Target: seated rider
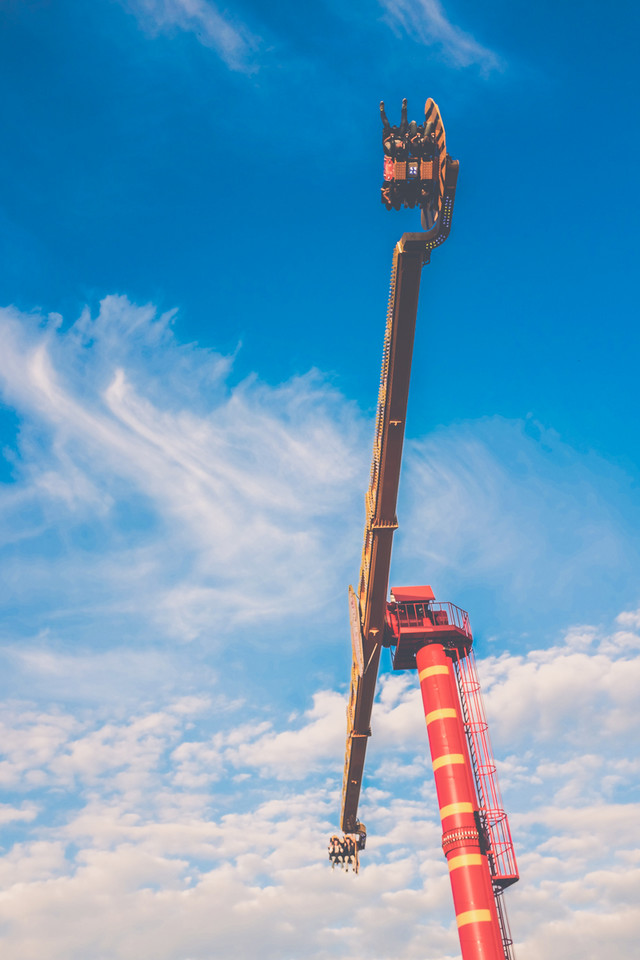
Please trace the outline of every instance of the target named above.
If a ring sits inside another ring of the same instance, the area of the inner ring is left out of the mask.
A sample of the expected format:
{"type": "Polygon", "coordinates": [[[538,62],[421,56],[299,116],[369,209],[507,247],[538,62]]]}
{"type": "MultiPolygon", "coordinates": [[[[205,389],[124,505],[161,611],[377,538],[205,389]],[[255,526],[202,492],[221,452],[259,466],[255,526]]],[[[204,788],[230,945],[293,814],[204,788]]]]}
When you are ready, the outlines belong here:
{"type": "Polygon", "coordinates": [[[398,154],[404,152],[406,156],[408,124],[407,121],[407,102],[405,98],[402,102],[401,119],[400,125],[391,126],[386,115],[383,100],[380,104],[380,112],[383,125],[383,132],[382,137],[384,153],[388,156],[398,159],[404,159],[398,154]]]}
{"type": "Polygon", "coordinates": [[[358,834],[350,834],[348,838],[350,845],[350,859],[353,871],[357,874],[359,871],[359,860],[358,853],[360,837],[358,834]]]}
{"type": "Polygon", "coordinates": [[[341,847],[339,839],[337,835],[333,835],[330,839],[329,844],[329,857],[332,862],[332,869],[334,868],[339,856],[341,847]]]}
{"type": "Polygon", "coordinates": [[[434,159],[436,151],[435,146],[435,138],[434,125],[431,121],[424,124],[424,131],[422,139],[420,157],[425,160],[434,159]]]}
{"type": "Polygon", "coordinates": [[[347,835],[345,838],[345,842],[347,854],[347,858],[353,865],[356,851],[356,846],[352,835],[347,835]]]}
{"type": "Polygon", "coordinates": [[[424,129],[422,125],[418,126],[415,121],[411,121],[408,130],[408,144],[411,155],[418,158],[422,157],[424,129]]]}
{"type": "Polygon", "coordinates": [[[433,121],[427,121],[424,125],[424,132],[422,137],[420,159],[427,162],[432,161],[434,165],[431,178],[420,180],[420,195],[417,203],[423,210],[429,224],[436,214],[439,191],[436,167],[438,160],[438,151],[436,142],[435,125],[433,121]]]}
{"type": "Polygon", "coordinates": [[[380,111],[383,128],[382,138],[384,155],[384,182],[381,190],[382,194],[381,198],[388,210],[392,207],[399,209],[403,201],[403,190],[399,183],[394,181],[394,161],[405,161],[409,155],[410,147],[408,138],[410,126],[407,121],[407,102],[404,98],[402,105],[400,126],[390,125],[384,107],[384,101],[380,102],[380,111]]]}

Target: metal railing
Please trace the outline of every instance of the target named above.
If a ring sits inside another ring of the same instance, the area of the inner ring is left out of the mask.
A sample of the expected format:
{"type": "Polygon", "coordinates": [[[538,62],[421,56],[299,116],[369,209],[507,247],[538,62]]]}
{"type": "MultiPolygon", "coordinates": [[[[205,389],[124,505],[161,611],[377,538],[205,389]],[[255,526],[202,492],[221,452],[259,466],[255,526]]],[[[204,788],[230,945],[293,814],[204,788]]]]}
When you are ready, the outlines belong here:
{"type": "Polygon", "coordinates": [[[407,602],[397,603],[394,612],[400,630],[408,628],[424,628],[428,629],[441,626],[452,626],[458,629],[470,640],[472,639],[469,617],[468,613],[450,602],[438,601],[430,601],[428,602],[407,602]]]}

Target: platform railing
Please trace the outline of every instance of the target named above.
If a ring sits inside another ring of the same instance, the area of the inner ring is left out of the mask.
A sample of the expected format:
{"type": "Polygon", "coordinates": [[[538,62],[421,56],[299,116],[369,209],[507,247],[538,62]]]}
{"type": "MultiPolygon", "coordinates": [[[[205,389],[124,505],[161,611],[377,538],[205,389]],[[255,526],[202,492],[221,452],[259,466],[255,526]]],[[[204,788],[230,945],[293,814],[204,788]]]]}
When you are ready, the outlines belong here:
{"type": "Polygon", "coordinates": [[[395,612],[400,630],[408,628],[431,628],[441,626],[454,626],[471,640],[471,631],[468,613],[450,602],[442,601],[416,602],[408,602],[396,603],[395,612]]]}

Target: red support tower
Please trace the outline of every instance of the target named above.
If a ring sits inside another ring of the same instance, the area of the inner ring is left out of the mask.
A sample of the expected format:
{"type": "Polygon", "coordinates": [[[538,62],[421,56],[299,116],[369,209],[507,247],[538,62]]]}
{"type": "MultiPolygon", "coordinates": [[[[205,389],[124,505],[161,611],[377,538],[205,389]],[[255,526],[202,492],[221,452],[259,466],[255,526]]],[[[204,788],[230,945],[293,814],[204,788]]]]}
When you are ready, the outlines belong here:
{"type": "Polygon", "coordinates": [[[394,669],[418,669],[443,832],[442,845],[448,864],[463,960],[512,960],[512,945],[501,895],[503,888],[519,879],[507,819],[502,806],[471,647],[472,639],[468,615],[453,604],[436,602],[430,586],[392,588],[392,602],[387,605],[385,644],[394,647],[394,669]]]}

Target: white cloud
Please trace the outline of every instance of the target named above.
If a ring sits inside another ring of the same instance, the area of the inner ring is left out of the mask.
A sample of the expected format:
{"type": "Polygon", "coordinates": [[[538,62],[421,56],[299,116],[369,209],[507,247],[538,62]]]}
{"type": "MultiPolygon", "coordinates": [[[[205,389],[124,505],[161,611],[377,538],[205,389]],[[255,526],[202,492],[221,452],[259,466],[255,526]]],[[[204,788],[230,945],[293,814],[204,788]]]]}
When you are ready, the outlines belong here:
{"type": "MultiPolygon", "coordinates": [[[[277,624],[285,608],[290,617],[325,610],[356,572],[371,431],[354,408],[315,372],[273,389],[252,378],[230,388],[231,359],[191,345],[178,345],[171,330],[172,313],[157,317],[152,307],[136,307],[122,297],[107,297],[93,316],[88,310],[68,329],[5,309],[0,318],[0,374],[5,396],[22,420],[14,462],[15,482],[0,489],[0,548],[10,557],[3,586],[15,610],[29,609],[30,632],[65,629],[82,614],[100,636],[109,617],[120,617],[129,636],[202,640],[218,648],[241,623],[277,624]]],[[[459,599],[482,586],[482,604],[493,594],[501,619],[545,628],[589,602],[614,602],[636,591],[630,573],[640,560],[623,494],[629,483],[619,470],[594,456],[578,454],[551,432],[532,424],[495,418],[441,429],[427,439],[409,443],[399,511],[401,526],[394,557],[394,578],[412,578],[424,565],[439,594],[454,586],[459,599]]],[[[622,623],[607,642],[627,646],[635,634],[622,623]]]]}
{"type": "Polygon", "coordinates": [[[0,720],[0,736],[2,740],[2,758],[0,762],[0,783],[5,791],[13,789],[28,790],[47,782],[49,765],[68,741],[73,732],[81,728],[81,724],[73,717],[63,713],[46,713],[35,710],[32,705],[10,703],[4,706],[0,720]]]}
{"type": "Polygon", "coordinates": [[[401,27],[408,35],[419,42],[429,46],[435,45],[441,48],[446,59],[453,65],[459,68],[478,65],[485,74],[502,67],[499,57],[491,50],[483,46],[470,34],[451,23],[446,14],[440,0],[380,0],[392,25],[401,27]]]}
{"type": "Polygon", "coordinates": [[[301,779],[329,757],[339,755],[343,747],[346,728],[346,710],[343,696],[329,691],[321,691],[314,695],[312,708],[305,713],[306,722],[302,728],[274,733],[270,731],[254,740],[238,745],[231,756],[233,763],[242,766],[256,767],[278,779],[301,779]]]}
{"type": "Polygon", "coordinates": [[[126,7],[135,13],[144,27],[153,32],[170,30],[174,28],[194,33],[202,44],[213,48],[230,69],[248,72],[253,70],[252,61],[259,39],[252,35],[247,26],[235,16],[231,16],[226,9],[223,13],[211,0],[122,0],[126,7]]]}
{"type": "Polygon", "coordinates": [[[8,804],[0,803],[0,825],[17,821],[22,821],[31,822],[37,815],[37,807],[31,804],[23,804],[18,808],[12,806],[8,804]]]}
{"type": "MultiPolygon", "coordinates": [[[[427,737],[414,678],[386,676],[373,714],[374,730],[361,809],[370,834],[359,878],[328,870],[323,849],[338,815],[345,697],[329,690],[317,692],[308,710],[286,722],[269,720],[269,704],[244,710],[240,724],[234,714],[217,714],[215,731],[206,739],[201,728],[212,706],[201,693],[156,705],[154,710],[105,719],[86,711],[82,721],[66,714],[45,714],[17,704],[6,710],[1,735],[8,756],[22,772],[40,768],[46,781],[22,780],[23,801],[7,807],[7,824],[32,833],[9,846],[0,860],[3,893],[0,902],[4,954],[12,960],[44,956],[54,960],[117,956],[127,960],[209,960],[220,957],[286,956],[322,960],[332,957],[386,960],[398,955],[436,960],[459,955],[449,885],[441,850],[437,806],[427,764],[421,776],[380,779],[385,765],[427,756],[427,737]],[[277,779],[283,771],[306,774],[304,784],[277,779]],[[60,796],[70,801],[61,814],[60,796]]],[[[640,887],[640,821],[637,803],[614,800],[605,779],[611,775],[628,785],[637,783],[637,759],[631,750],[632,737],[595,738],[588,716],[606,732],[636,686],[629,649],[601,652],[608,639],[603,629],[568,630],[566,642],[550,649],[480,661],[493,737],[514,757],[500,764],[509,782],[509,809],[523,880],[506,895],[519,958],[543,960],[557,935],[559,960],[598,955],[608,943],[623,960],[632,960],[638,931],[634,910],[640,887]],[[584,692],[571,678],[578,673],[587,680],[584,692]],[[523,699],[527,717],[520,722],[517,708],[523,699]],[[573,783],[573,794],[560,792],[573,783]]]]}
{"type": "MultiPolygon", "coordinates": [[[[179,655],[180,651],[159,650],[147,645],[133,649],[115,644],[109,649],[100,652],[80,647],[71,653],[57,648],[48,632],[38,637],[17,643],[7,643],[0,651],[5,676],[11,676],[14,695],[16,690],[28,690],[31,697],[40,701],[51,700],[68,704],[106,704],[110,710],[126,702],[139,704],[157,700],[159,694],[169,695],[176,690],[176,677],[180,680],[180,697],[191,684],[206,685],[211,691],[217,684],[216,672],[202,664],[195,665],[179,655]]],[[[208,711],[228,709],[232,703],[218,688],[214,697],[207,697],[208,711]]],[[[195,703],[199,700],[187,696],[175,703],[195,703]]]]}
{"type": "Polygon", "coordinates": [[[137,611],[156,621],[160,633],[190,639],[204,632],[217,643],[234,622],[275,619],[284,608],[310,611],[324,604],[326,592],[336,590],[340,573],[327,562],[344,543],[344,557],[357,556],[359,522],[343,523],[348,507],[357,504],[366,469],[365,431],[354,410],[314,372],[272,390],[253,377],[230,390],[225,386],[230,362],[208,351],[176,344],[169,328],[171,314],[157,318],[152,308],[132,306],[125,298],[108,297],[94,318],[86,311],[66,334],[55,328],[38,329],[32,320],[6,309],[0,318],[0,375],[6,397],[23,417],[17,483],[5,490],[0,506],[0,535],[9,546],[18,535],[43,543],[43,557],[15,558],[7,584],[16,601],[34,593],[63,609],[65,600],[95,613],[115,599],[122,613],[137,611]],[[77,535],[80,544],[52,564],[51,548],[45,546],[53,530],[61,530],[60,545],[77,535]],[[153,357],[148,366],[140,361],[144,355],[153,357]],[[75,585],[73,599],[66,584],[75,585]]]}
{"type": "Polygon", "coordinates": [[[544,651],[533,651],[525,657],[502,656],[483,660],[480,667],[489,718],[513,743],[518,739],[555,744],[573,738],[581,738],[588,733],[592,743],[600,745],[616,739],[632,737],[637,733],[640,722],[634,706],[640,682],[640,659],[627,657],[613,658],[601,652],[577,653],[566,647],[557,647],[544,651]]]}
{"type": "MultiPolygon", "coordinates": [[[[628,534],[637,521],[633,479],[594,453],[580,454],[555,433],[530,419],[518,421],[494,417],[439,429],[426,438],[409,443],[399,509],[403,554],[394,558],[395,579],[425,568],[438,596],[445,600],[442,590],[455,585],[457,601],[465,606],[465,593],[480,596],[486,615],[489,596],[495,596],[496,615],[504,622],[512,619],[516,634],[525,624],[534,645],[550,637],[559,613],[564,626],[569,616],[599,615],[598,602],[609,612],[612,604],[637,599],[637,580],[634,573],[640,563],[639,550],[628,534]]],[[[490,620],[482,632],[494,629],[490,620]]],[[[471,609],[472,626],[476,612],[471,609]]]]}
{"type": "Polygon", "coordinates": [[[640,610],[633,611],[626,611],[619,614],[616,619],[619,624],[624,627],[640,628],[640,610]]]}

